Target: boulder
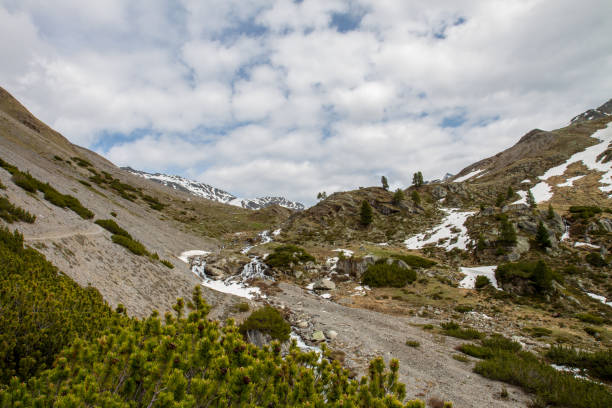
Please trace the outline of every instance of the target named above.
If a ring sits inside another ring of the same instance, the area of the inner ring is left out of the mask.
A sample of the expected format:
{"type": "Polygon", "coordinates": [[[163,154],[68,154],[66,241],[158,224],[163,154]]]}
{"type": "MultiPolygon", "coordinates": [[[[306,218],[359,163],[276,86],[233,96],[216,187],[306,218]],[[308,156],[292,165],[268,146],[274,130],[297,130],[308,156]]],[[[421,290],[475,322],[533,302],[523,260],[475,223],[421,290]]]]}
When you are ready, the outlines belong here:
{"type": "Polygon", "coordinates": [[[318,291],[316,290],[322,291],[326,291],[335,290],[336,286],[334,282],[329,279],[323,279],[314,283],[313,290],[318,291]]]}
{"type": "Polygon", "coordinates": [[[330,340],[335,340],[337,337],[338,333],[336,331],[332,330],[328,330],[325,334],[326,338],[330,340]]]}
{"type": "Polygon", "coordinates": [[[317,330],[312,333],[311,338],[312,341],[319,342],[325,341],[326,338],[324,334],[321,330],[317,330]]]}
{"type": "Polygon", "coordinates": [[[598,222],[602,229],[606,231],[607,232],[612,232],[612,220],[607,218],[601,218],[598,222]]]}

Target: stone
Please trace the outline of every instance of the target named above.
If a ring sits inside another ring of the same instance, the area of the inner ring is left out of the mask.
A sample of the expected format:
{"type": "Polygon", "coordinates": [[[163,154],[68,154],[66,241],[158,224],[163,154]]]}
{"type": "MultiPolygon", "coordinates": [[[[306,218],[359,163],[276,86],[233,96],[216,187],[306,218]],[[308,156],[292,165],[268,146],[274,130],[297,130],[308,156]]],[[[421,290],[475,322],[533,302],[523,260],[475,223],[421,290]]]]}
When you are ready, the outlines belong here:
{"type": "Polygon", "coordinates": [[[329,340],[334,340],[336,339],[338,334],[337,332],[333,330],[330,330],[326,332],[325,335],[329,340]]]}
{"type": "Polygon", "coordinates": [[[300,320],[302,321],[297,322],[297,327],[301,328],[303,329],[308,327],[308,322],[304,320],[300,320]]]}
{"type": "Polygon", "coordinates": [[[329,279],[323,279],[314,283],[313,290],[327,291],[331,290],[335,290],[336,286],[334,282],[329,279]]]}
{"type": "Polygon", "coordinates": [[[599,224],[603,230],[604,229],[607,232],[612,232],[612,220],[607,218],[602,218],[599,220],[599,224]]]}
{"type": "Polygon", "coordinates": [[[323,332],[319,330],[312,332],[311,339],[312,341],[319,342],[324,341],[326,338],[323,332]]]}
{"type": "Polygon", "coordinates": [[[517,223],[518,228],[519,228],[524,231],[533,234],[537,234],[538,224],[534,222],[525,220],[522,220],[517,223]]]}

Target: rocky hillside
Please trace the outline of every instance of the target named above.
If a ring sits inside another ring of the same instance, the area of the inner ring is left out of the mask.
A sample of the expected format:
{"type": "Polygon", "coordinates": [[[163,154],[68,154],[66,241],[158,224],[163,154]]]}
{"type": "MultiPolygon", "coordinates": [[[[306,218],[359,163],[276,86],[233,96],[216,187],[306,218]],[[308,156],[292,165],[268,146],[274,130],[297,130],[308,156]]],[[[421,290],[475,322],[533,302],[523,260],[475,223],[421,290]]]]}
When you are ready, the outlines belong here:
{"type": "Polygon", "coordinates": [[[149,173],[133,169],[129,167],[124,167],[123,169],[131,173],[144,178],[158,182],[174,189],[184,191],[196,196],[219,202],[252,210],[262,209],[271,206],[276,205],[293,210],[302,210],[305,208],[303,204],[291,201],[283,197],[269,197],[269,196],[250,199],[239,198],[227,192],[207,184],[188,179],[174,175],[169,175],[158,173],[149,173]]]}

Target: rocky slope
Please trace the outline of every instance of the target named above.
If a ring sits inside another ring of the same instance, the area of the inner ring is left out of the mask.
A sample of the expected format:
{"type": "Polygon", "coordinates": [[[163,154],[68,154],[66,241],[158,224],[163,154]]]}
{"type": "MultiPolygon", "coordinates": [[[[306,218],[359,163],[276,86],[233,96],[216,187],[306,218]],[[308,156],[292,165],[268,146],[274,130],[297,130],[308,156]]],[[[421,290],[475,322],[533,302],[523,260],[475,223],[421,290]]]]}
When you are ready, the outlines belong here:
{"type": "Polygon", "coordinates": [[[305,208],[303,204],[291,201],[283,197],[270,197],[268,196],[250,199],[239,198],[227,192],[207,184],[188,179],[175,175],[169,175],[158,173],[149,173],[133,169],[129,167],[122,168],[131,173],[149,180],[153,180],[171,188],[187,192],[193,195],[222,203],[240,207],[252,210],[262,209],[271,206],[276,205],[293,210],[302,210],[305,208]]]}

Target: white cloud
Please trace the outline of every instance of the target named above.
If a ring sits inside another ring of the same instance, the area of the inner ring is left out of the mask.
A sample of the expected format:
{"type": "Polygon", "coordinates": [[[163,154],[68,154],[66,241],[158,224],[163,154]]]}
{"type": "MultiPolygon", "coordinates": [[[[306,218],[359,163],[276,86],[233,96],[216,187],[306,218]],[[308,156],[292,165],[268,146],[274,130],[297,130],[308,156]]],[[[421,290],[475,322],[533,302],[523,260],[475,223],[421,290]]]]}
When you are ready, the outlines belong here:
{"type": "Polygon", "coordinates": [[[2,84],[43,120],[76,143],[97,148],[118,164],[160,171],[174,168],[242,196],[275,194],[312,203],[318,190],[334,191],[377,183],[384,173],[394,187],[410,183],[413,171],[422,170],[427,178],[439,177],[508,147],[532,127],[550,129],[564,125],[573,115],[610,99],[612,60],[608,45],[612,32],[612,7],[607,0],[570,1],[525,0],[521,2],[449,0],[435,2],[379,0],[288,1],[184,0],[171,6],[162,1],[93,0],[85,3],[73,1],[0,0],[0,36],[19,40],[0,43],[2,84]],[[335,15],[338,25],[347,24],[343,33],[330,26],[335,15]]]}

